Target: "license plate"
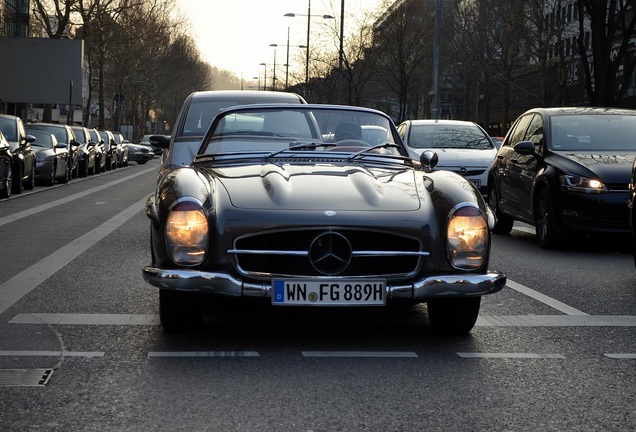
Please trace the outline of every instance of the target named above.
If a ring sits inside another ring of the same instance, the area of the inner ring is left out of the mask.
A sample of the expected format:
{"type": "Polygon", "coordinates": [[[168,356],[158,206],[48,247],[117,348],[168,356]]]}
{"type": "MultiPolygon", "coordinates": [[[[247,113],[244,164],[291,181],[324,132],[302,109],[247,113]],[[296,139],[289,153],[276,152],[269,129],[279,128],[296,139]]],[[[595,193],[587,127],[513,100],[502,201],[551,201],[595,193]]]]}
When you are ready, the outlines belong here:
{"type": "Polygon", "coordinates": [[[381,280],[349,281],[337,280],[291,279],[287,280],[273,280],[273,287],[272,304],[277,305],[325,305],[329,306],[338,305],[366,306],[385,305],[385,281],[381,280]]]}
{"type": "Polygon", "coordinates": [[[475,186],[480,187],[481,187],[481,180],[479,179],[470,179],[470,180],[475,186]]]}

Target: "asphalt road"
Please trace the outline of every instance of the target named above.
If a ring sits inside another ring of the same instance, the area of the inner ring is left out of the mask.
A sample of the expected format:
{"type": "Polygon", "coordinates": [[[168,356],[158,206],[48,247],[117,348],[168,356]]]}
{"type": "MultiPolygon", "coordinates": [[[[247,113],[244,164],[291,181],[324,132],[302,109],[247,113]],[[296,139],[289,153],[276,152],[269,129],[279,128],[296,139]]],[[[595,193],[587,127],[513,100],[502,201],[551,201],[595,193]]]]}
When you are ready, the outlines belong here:
{"type": "Polygon", "coordinates": [[[483,299],[480,320],[468,337],[439,336],[429,328],[425,307],[406,310],[361,310],[235,309],[215,311],[198,332],[166,335],[158,324],[158,292],[142,280],[141,267],[149,262],[148,221],[143,212],[146,198],[153,191],[158,164],[156,160],[145,165],[134,165],[51,188],[41,187],[0,203],[0,431],[597,431],[636,431],[636,270],[628,243],[582,240],[555,251],[544,251],[535,246],[533,230],[519,225],[510,236],[494,236],[490,268],[507,273],[510,283],[503,291],[483,299]]]}

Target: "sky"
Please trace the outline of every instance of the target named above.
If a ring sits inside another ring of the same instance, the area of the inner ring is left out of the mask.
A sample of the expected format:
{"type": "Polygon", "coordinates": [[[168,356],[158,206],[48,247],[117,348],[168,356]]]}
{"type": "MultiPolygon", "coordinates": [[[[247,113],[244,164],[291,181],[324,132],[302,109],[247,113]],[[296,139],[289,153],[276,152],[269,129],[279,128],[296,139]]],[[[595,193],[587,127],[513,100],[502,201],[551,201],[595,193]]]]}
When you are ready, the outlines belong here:
{"type": "MultiPolygon", "coordinates": [[[[304,71],[304,63],[293,65],[294,51],[303,49],[293,45],[306,45],[307,18],[308,6],[311,5],[311,25],[310,46],[312,41],[311,34],[317,39],[323,18],[313,16],[326,14],[340,17],[341,0],[178,0],[179,8],[192,24],[191,35],[195,40],[204,60],[217,68],[231,71],[239,77],[247,80],[259,75],[263,70],[261,63],[274,64],[274,49],[269,44],[277,44],[276,53],[276,63],[282,65],[286,62],[287,35],[289,27],[290,61],[290,69],[295,67],[298,71],[304,71]],[[288,12],[299,15],[293,18],[284,17],[288,12]]],[[[345,34],[349,31],[348,23],[354,24],[356,20],[347,18],[359,17],[361,13],[379,4],[382,0],[345,0],[345,34]]]]}

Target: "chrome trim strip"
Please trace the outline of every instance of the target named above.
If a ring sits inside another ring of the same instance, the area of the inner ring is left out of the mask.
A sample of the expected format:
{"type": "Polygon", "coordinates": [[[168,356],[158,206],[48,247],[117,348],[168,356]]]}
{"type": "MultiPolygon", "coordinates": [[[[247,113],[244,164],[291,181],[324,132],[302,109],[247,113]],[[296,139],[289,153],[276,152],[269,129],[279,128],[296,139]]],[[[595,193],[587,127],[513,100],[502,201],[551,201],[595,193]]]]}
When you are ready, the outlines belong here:
{"type": "MultiPolygon", "coordinates": [[[[283,255],[304,256],[308,256],[308,251],[300,251],[292,250],[288,251],[282,250],[256,250],[234,249],[230,249],[226,252],[230,254],[260,255],[264,255],[268,254],[273,255],[283,255]]],[[[376,251],[371,250],[367,251],[353,251],[352,256],[429,256],[430,252],[420,251],[411,252],[407,251],[376,251]]]]}
{"type": "MultiPolygon", "coordinates": [[[[245,283],[229,274],[183,269],[161,269],[148,266],[143,268],[143,278],[152,285],[161,289],[196,292],[232,296],[271,297],[271,284],[245,283]]],[[[477,296],[495,293],[504,288],[507,280],[506,275],[491,272],[486,274],[444,275],[430,276],[420,280],[411,285],[387,285],[387,298],[392,299],[422,302],[432,298],[445,298],[477,296]]]]}

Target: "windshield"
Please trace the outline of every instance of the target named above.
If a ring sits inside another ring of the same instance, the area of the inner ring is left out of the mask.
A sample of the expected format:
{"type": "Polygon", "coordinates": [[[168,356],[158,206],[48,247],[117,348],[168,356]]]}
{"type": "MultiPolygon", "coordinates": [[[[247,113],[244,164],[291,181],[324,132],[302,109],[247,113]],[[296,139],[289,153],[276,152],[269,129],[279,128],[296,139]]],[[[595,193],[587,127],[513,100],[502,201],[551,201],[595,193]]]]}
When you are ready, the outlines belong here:
{"type": "Polygon", "coordinates": [[[9,141],[13,141],[13,142],[17,141],[17,130],[15,122],[11,119],[4,118],[0,118],[0,131],[2,131],[5,137],[9,141]]]}
{"type": "Polygon", "coordinates": [[[63,127],[34,124],[29,125],[29,129],[33,130],[35,129],[44,131],[53,134],[57,138],[58,142],[64,143],[68,144],[70,140],[67,134],[67,130],[63,127]]]}
{"type": "MultiPolygon", "coordinates": [[[[193,99],[187,113],[184,127],[182,131],[178,136],[204,136],[214,117],[218,113],[223,109],[234,106],[258,103],[261,99],[245,97],[237,98],[217,98],[210,99],[193,99]]],[[[269,97],[267,103],[290,103],[290,95],[282,95],[278,97],[274,96],[269,97]]]]}
{"type": "Polygon", "coordinates": [[[493,144],[480,128],[475,125],[442,124],[433,122],[430,124],[413,124],[408,139],[408,145],[413,148],[440,149],[477,149],[481,150],[493,148],[493,144]]]}
{"type": "Polygon", "coordinates": [[[562,151],[632,151],[636,150],[634,139],[636,135],[636,116],[591,114],[589,115],[571,115],[553,116],[551,126],[551,139],[549,144],[553,150],[562,151]]]}
{"type": "Polygon", "coordinates": [[[373,146],[399,143],[395,136],[390,118],[371,110],[362,110],[342,108],[293,105],[289,107],[260,107],[229,110],[216,118],[204,141],[199,154],[241,153],[248,152],[280,152],[291,148],[296,149],[356,153],[367,150],[371,153],[378,153],[407,156],[402,146],[387,146],[371,150],[373,146]]]}
{"type": "Polygon", "coordinates": [[[27,133],[35,137],[36,139],[32,144],[32,146],[46,148],[53,148],[53,144],[52,135],[48,133],[40,131],[33,130],[27,129],[27,133]]]}

